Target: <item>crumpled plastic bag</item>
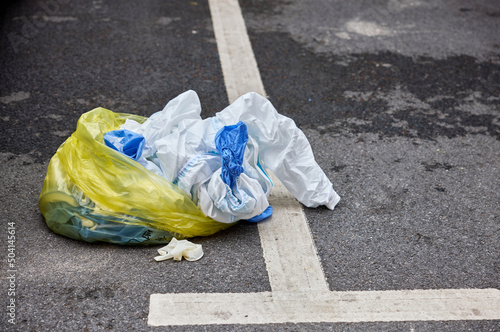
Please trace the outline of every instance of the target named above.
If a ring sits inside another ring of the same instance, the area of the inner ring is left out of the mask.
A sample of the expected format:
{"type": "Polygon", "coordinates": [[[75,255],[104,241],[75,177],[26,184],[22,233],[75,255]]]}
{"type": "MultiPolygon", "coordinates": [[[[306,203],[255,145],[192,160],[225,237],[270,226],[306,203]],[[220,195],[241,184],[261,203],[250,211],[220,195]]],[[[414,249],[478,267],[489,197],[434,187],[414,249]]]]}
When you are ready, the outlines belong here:
{"type": "Polygon", "coordinates": [[[59,148],[50,161],[39,200],[39,207],[49,228],[57,233],[71,238],[90,242],[101,241],[123,244],[163,244],[175,237],[179,239],[200,236],[209,236],[232,225],[218,222],[204,215],[200,208],[179,188],[164,178],[150,171],[145,170],[143,166],[119,152],[106,146],[103,138],[105,133],[118,129],[128,118],[140,123],[144,122],[146,118],[130,114],[114,113],[103,108],[98,108],[82,115],[78,122],[77,129],[59,148]]]}
{"type": "Polygon", "coordinates": [[[325,205],[332,210],[340,199],[329,180],[316,162],[310,145],[305,135],[290,118],[280,115],[267,99],[255,93],[245,94],[213,117],[201,120],[201,104],[195,91],[187,91],[169,102],[162,111],[155,113],[141,125],[132,119],[126,121],[121,127],[143,136],[146,141],[143,156],[138,162],[175,184],[193,200],[202,210],[204,214],[220,222],[231,223],[244,219],[257,221],[272,213],[268,201],[273,183],[265,171],[270,169],[285,186],[300,202],[309,207],[325,205]],[[230,146],[231,152],[223,151],[230,146]]]}
{"type": "Polygon", "coordinates": [[[39,207],[49,227],[55,232],[72,238],[91,242],[104,241],[122,244],[151,244],[164,243],[175,237],[179,239],[211,235],[232,225],[239,220],[259,221],[272,215],[272,207],[267,203],[273,183],[265,171],[270,169],[300,202],[309,207],[325,205],[332,210],[340,199],[329,180],[314,159],[313,152],[304,134],[291,119],[279,114],[268,100],[255,93],[246,94],[213,117],[202,120],[200,100],[194,91],[187,91],[170,101],[163,110],[147,118],[130,114],[114,113],[101,107],[82,115],[78,122],[77,129],[59,148],[51,160],[39,200],[39,207]]]}

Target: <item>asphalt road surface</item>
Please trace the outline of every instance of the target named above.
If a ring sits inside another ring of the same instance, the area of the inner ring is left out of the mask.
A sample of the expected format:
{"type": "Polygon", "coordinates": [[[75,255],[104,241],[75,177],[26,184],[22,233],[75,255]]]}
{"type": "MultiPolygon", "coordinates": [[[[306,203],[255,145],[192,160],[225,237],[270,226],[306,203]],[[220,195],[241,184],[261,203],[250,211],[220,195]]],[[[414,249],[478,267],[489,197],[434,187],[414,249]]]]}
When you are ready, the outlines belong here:
{"type": "MultiPolygon", "coordinates": [[[[330,291],[438,290],[443,289],[500,289],[500,4],[494,0],[474,1],[384,0],[377,1],[293,0],[281,1],[241,0],[240,5],[267,96],[280,113],[292,118],[308,137],[318,162],[342,198],[335,210],[305,208],[305,213],[330,291]]],[[[13,1],[2,5],[0,51],[0,178],[1,298],[0,330],[11,331],[167,331],[173,328],[147,325],[151,293],[254,293],[271,291],[257,225],[244,222],[211,237],[191,239],[203,245],[205,256],[198,262],[154,262],[157,247],[125,247],[108,244],[87,244],[56,235],[48,229],[38,209],[38,198],[50,157],[74,130],[80,115],[96,107],[149,116],[179,94],[192,88],[200,97],[205,118],[229,105],[208,1],[95,1],[42,0],[38,1],[13,1]],[[9,315],[12,298],[15,302],[14,319],[9,315]],[[9,235],[15,235],[15,242],[8,241],[9,235]]],[[[240,325],[191,325],[174,327],[186,331],[246,331],[263,330],[292,331],[332,330],[339,331],[499,331],[500,320],[460,320],[380,322],[323,322],[240,325]]]]}

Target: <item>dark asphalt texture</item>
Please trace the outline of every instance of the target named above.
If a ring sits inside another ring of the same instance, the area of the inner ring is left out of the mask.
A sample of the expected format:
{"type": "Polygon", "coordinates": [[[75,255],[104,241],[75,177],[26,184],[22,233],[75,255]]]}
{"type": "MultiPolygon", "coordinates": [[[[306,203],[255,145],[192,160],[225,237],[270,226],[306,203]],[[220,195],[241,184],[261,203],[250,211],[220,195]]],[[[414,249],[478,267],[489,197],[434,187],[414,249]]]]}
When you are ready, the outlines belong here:
{"type": "MultiPolygon", "coordinates": [[[[240,4],[268,97],[280,113],[292,117],[309,139],[319,163],[342,198],[334,212],[322,207],[305,211],[331,291],[463,288],[500,288],[500,98],[500,8],[495,1],[289,1],[240,0],[240,4]]],[[[154,262],[157,247],[124,247],[106,244],[86,244],[56,235],[48,229],[36,205],[48,162],[58,147],[74,131],[79,115],[99,106],[116,111],[150,116],[184,90],[193,89],[199,94],[205,118],[212,115],[228,104],[207,1],[111,1],[27,0],[2,4],[0,53],[0,161],[4,169],[0,176],[1,237],[7,239],[9,221],[16,224],[16,325],[10,325],[4,312],[0,313],[0,331],[170,331],[170,327],[148,328],[149,296],[153,293],[254,292],[271,291],[255,224],[243,223],[210,237],[191,240],[203,245],[205,255],[199,262],[154,262]]],[[[499,331],[500,321],[454,321],[448,322],[332,323],[175,327],[180,331],[499,331]]],[[[0,259],[0,301],[7,304],[6,259],[0,259]]],[[[0,245],[6,257],[7,242],[0,245]]]]}
{"type": "Polygon", "coordinates": [[[482,61],[467,55],[451,55],[436,59],[423,55],[409,56],[387,52],[352,54],[338,54],[334,48],[331,52],[318,52],[297,42],[290,32],[285,32],[277,17],[284,12],[288,2],[277,3],[246,1],[247,21],[255,20],[249,32],[254,50],[269,98],[280,112],[294,119],[309,137],[319,163],[333,181],[343,199],[334,213],[324,208],[306,210],[322,262],[332,290],[416,289],[437,288],[496,288],[500,287],[499,238],[500,219],[498,187],[500,126],[500,64],[492,60],[482,61]],[[278,32],[264,28],[267,15],[277,21],[278,32]]]}
{"type": "Polygon", "coordinates": [[[103,107],[118,112],[139,114],[147,116],[163,108],[167,101],[188,89],[193,89],[200,95],[204,112],[203,116],[210,116],[228,104],[207,4],[192,5],[186,1],[176,1],[166,5],[159,1],[143,2],[107,2],[97,6],[88,1],[62,1],[56,6],[51,6],[54,16],[75,19],[57,24],[43,19],[40,14],[48,15],[36,1],[19,1],[6,12],[2,38],[2,78],[0,86],[3,96],[20,91],[30,92],[30,102],[0,104],[3,120],[0,124],[1,152],[27,153],[34,151],[38,161],[47,160],[54,154],[55,150],[75,128],[76,122],[81,114],[97,107],[103,107]]]}

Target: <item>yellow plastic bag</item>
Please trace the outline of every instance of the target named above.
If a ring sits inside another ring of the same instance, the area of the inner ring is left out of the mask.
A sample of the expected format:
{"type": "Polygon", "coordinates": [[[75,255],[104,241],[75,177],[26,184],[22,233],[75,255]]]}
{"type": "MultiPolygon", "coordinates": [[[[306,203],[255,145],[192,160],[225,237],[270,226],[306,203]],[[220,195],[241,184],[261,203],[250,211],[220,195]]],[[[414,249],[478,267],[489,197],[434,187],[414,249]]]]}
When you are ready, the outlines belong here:
{"type": "Polygon", "coordinates": [[[218,222],[205,216],[186,194],[164,178],[146,169],[135,161],[104,145],[103,137],[106,132],[118,129],[128,118],[143,123],[147,118],[135,115],[113,112],[100,107],[82,115],[78,122],[77,129],[59,148],[50,162],[39,199],[39,207],[50,229],[59,234],[87,242],[102,241],[123,244],[155,244],[166,243],[174,237],[179,239],[213,234],[232,225],[218,222]]]}

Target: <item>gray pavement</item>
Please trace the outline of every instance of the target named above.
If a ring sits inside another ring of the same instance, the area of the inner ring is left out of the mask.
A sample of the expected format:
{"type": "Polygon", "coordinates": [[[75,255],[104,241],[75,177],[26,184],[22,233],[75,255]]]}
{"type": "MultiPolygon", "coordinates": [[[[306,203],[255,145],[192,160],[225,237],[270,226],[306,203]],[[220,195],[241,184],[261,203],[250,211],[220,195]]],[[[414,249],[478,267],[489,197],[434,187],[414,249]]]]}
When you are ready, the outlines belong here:
{"type": "MultiPolygon", "coordinates": [[[[333,212],[321,207],[305,211],[331,291],[466,288],[500,288],[500,178],[500,5],[495,1],[246,1],[240,3],[268,97],[280,113],[292,117],[309,138],[317,159],[343,200],[333,212]]],[[[244,222],[212,237],[192,239],[203,246],[206,256],[198,262],[154,262],[156,247],[126,247],[78,242],[50,232],[36,206],[48,162],[60,144],[74,131],[77,119],[83,113],[99,106],[116,111],[149,116],[182,91],[192,89],[199,93],[206,118],[228,104],[207,2],[203,1],[15,1],[2,11],[0,58],[0,157],[4,171],[0,173],[1,242],[0,297],[3,309],[14,296],[16,303],[15,325],[8,323],[7,308],[0,315],[0,330],[19,331],[171,330],[167,327],[152,328],[147,325],[149,297],[152,293],[194,293],[259,292],[270,290],[257,227],[244,222]],[[8,295],[8,246],[9,224],[15,228],[15,296],[8,295]]],[[[499,331],[500,321],[277,324],[242,326],[189,326],[175,329],[188,331],[319,330],[358,331],[499,331]]]]}

